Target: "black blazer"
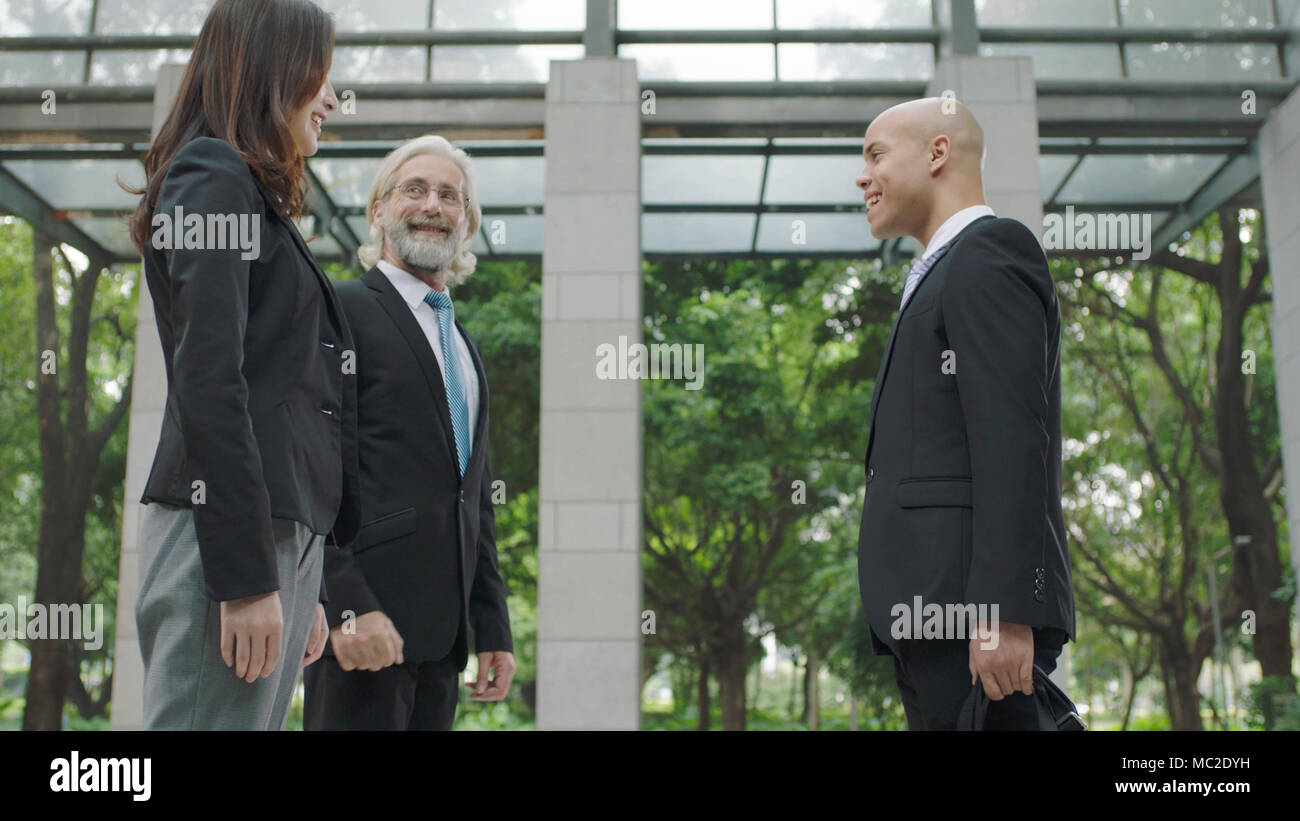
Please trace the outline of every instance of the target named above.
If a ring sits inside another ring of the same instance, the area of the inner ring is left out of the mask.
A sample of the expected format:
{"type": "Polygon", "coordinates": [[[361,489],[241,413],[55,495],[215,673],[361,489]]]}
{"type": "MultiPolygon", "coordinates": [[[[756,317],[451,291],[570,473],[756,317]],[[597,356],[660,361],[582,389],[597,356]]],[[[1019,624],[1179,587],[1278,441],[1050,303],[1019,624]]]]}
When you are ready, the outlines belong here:
{"type": "Polygon", "coordinates": [[[336,290],[355,337],[358,383],[361,527],[356,540],[327,544],[325,570],[330,596],[326,609],[330,627],[339,625],[349,610],[355,617],[376,609],[385,612],[403,638],[406,662],[436,661],[453,653],[459,669],[464,669],[469,654],[461,625],[473,626],[476,651],[513,650],[505,588],[498,571],[488,447],[489,391],[480,355],[458,320],[456,326],[469,344],[479,386],[479,408],[470,458],[464,478],[459,477],[452,429],[442,375],[426,336],[406,303],[384,273],[375,266],[357,280],[339,283],[336,290]]]}
{"type": "Polygon", "coordinates": [[[915,595],[927,604],[997,604],[999,622],[1060,629],[1074,635],[1073,597],[1061,501],[1061,423],[1059,369],[1060,312],[1046,260],[1036,239],[1025,225],[1010,219],[981,217],[962,230],[918,286],[894,323],[875,384],[865,465],[867,482],[858,551],[860,592],[877,653],[889,652],[895,604],[913,608],[915,595]]]}
{"type": "Polygon", "coordinates": [[[259,221],[260,255],[244,261],[241,250],[160,250],[151,243],[144,256],[144,270],[153,301],[167,376],[166,407],[155,459],[141,499],[193,508],[207,596],[225,601],[280,589],[271,517],[302,521],[319,535],[334,531],[339,539],[351,538],[358,526],[355,424],[355,377],[344,373],[342,352],[352,346],[349,330],[330,284],[291,221],[279,215],[238,153],[223,140],[202,136],[177,151],[161,187],[155,214],[237,215],[246,213],[259,221]]]}

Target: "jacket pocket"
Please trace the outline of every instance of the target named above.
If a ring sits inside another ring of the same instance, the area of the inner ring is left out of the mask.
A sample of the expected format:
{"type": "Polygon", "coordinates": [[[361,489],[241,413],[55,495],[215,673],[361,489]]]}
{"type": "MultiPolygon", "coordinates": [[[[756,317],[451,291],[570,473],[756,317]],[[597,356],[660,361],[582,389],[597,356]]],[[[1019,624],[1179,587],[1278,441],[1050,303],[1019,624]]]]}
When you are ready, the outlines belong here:
{"type": "Polygon", "coordinates": [[[416,510],[413,506],[363,523],[360,527],[355,552],[360,552],[378,544],[407,535],[415,531],[417,520],[416,510]]]}
{"type": "Polygon", "coordinates": [[[973,507],[973,493],[970,477],[919,477],[900,480],[896,487],[896,495],[899,506],[903,508],[938,507],[973,507]]]}

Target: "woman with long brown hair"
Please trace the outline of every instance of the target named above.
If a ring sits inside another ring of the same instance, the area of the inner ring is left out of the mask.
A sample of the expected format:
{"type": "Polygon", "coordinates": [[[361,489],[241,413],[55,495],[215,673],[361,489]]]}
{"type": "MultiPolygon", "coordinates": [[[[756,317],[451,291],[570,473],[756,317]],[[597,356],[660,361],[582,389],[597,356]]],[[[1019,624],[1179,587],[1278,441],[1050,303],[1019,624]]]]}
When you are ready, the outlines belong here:
{"type": "Polygon", "coordinates": [[[323,121],[338,104],[326,76],[332,60],[334,32],[331,17],[307,0],[217,0],[199,34],[174,105],[145,159],[147,179],[131,228],[152,296],[167,377],[167,400],[156,454],[142,499],[140,581],[135,617],[145,666],[144,721],[149,729],[282,729],[301,667],[319,658],[326,640],[321,573],[324,534],[346,544],[356,529],[355,382],[348,366],[351,336],[330,284],[292,222],[305,201],[304,158],[315,153],[323,121]]]}

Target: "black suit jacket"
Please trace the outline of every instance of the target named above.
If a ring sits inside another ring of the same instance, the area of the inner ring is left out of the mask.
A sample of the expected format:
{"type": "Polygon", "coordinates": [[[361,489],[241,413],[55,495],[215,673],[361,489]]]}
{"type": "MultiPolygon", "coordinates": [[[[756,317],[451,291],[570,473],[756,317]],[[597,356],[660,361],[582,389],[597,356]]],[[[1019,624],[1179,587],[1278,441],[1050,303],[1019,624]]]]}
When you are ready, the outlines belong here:
{"type": "Polygon", "coordinates": [[[177,206],[190,215],[245,215],[258,221],[260,255],[244,261],[241,249],[145,249],[144,270],[154,305],[168,383],[165,412],[154,462],[141,499],[193,508],[207,596],[220,602],[279,589],[271,517],[303,521],[316,533],[350,539],[358,527],[355,422],[355,377],[343,373],[342,352],[352,346],[350,334],[330,283],[291,221],[279,215],[238,153],[223,140],[203,136],[186,144],[176,153],[162,185],[155,213],[174,217],[177,206]]]}
{"type": "Polygon", "coordinates": [[[1062,509],[1059,359],[1060,312],[1044,253],[1030,230],[1015,220],[982,216],[961,231],[917,287],[894,324],[875,383],[865,464],[867,479],[859,542],[859,588],[877,652],[889,652],[898,603],[914,609],[915,595],[927,604],[998,604],[998,621],[1074,633],[1073,598],[1062,509]]]}
{"type": "Polygon", "coordinates": [[[326,545],[326,573],[331,598],[325,608],[331,628],[343,622],[346,610],[357,616],[373,610],[384,610],[403,638],[406,662],[438,661],[454,651],[459,670],[466,666],[468,647],[457,639],[464,623],[473,627],[477,652],[513,649],[504,587],[498,571],[491,490],[488,387],[479,353],[458,320],[456,326],[469,345],[479,386],[479,408],[469,464],[463,479],[458,475],[454,440],[443,379],[432,348],[405,300],[378,267],[368,270],[361,279],[337,284],[338,295],[355,337],[358,383],[361,527],[355,540],[326,545]]]}

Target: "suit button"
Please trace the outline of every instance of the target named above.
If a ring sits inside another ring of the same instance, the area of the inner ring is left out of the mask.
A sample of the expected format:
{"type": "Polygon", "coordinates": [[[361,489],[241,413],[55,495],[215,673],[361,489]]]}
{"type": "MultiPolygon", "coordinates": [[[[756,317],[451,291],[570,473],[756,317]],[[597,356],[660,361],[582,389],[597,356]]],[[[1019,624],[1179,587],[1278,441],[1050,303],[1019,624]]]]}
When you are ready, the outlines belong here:
{"type": "Polygon", "coordinates": [[[459,490],[461,491],[458,491],[458,496],[459,502],[463,504],[464,502],[464,494],[463,490],[459,490]]]}
{"type": "Polygon", "coordinates": [[[874,468],[868,467],[866,475],[866,480],[869,484],[873,480],[874,476],[874,468]]]}

